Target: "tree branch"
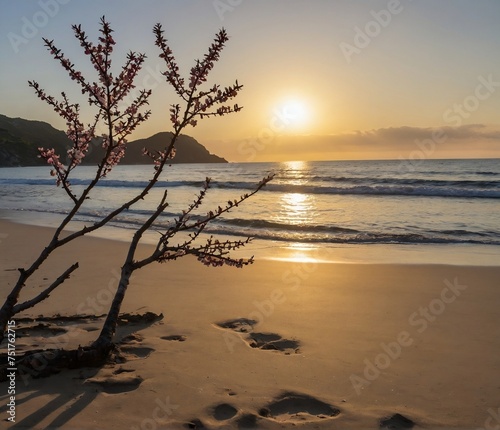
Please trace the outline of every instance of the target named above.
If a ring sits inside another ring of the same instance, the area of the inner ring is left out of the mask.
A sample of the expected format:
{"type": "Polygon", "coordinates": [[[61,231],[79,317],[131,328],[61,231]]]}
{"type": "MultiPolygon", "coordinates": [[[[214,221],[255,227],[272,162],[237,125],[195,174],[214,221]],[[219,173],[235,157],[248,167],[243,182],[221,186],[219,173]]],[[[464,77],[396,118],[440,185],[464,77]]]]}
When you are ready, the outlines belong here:
{"type": "Polygon", "coordinates": [[[70,277],[71,273],[79,267],[79,263],[77,262],[71,266],[60,276],[47,288],[43,291],[37,296],[32,299],[16,305],[13,309],[14,314],[18,313],[34,306],[49,297],[50,293],[67,279],[70,277]]]}

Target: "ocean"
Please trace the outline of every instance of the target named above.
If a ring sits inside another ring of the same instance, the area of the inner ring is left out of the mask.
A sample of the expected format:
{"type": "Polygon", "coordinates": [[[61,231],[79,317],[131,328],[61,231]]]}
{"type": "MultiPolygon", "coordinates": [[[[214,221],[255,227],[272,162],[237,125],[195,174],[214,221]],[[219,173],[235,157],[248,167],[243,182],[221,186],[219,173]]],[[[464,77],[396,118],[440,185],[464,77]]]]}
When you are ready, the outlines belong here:
{"type": "MultiPolygon", "coordinates": [[[[156,205],[164,190],[168,188],[170,205],[155,227],[157,231],[167,228],[175,217],[192,202],[206,177],[212,178],[212,184],[206,199],[198,212],[200,216],[251,190],[266,175],[274,172],[275,178],[262,191],[207,227],[206,233],[233,239],[238,236],[250,236],[254,238],[248,249],[237,255],[253,255],[257,258],[314,261],[425,263],[500,265],[500,159],[476,160],[420,160],[411,164],[405,161],[348,161],[208,164],[182,164],[169,167],[155,188],[144,201],[121,214],[98,235],[126,241],[141,222],[156,205]]],[[[71,207],[70,199],[49,174],[49,167],[0,168],[0,217],[33,224],[54,226],[71,207]]],[[[94,222],[138,192],[152,175],[152,166],[119,166],[95,189],[75,219],[74,227],[94,222]]],[[[88,182],[95,168],[80,165],[71,181],[73,190],[78,194],[88,182]]],[[[159,235],[153,231],[145,240],[153,244],[159,235]]]]}

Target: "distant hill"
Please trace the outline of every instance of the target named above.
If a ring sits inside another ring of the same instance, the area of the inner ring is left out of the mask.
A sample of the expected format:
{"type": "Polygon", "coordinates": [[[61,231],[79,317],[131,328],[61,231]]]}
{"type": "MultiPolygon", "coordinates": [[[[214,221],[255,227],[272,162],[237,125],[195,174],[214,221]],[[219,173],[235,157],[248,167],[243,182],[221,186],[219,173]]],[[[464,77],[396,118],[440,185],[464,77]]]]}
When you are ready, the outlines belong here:
{"type": "Polygon", "coordinates": [[[37,157],[38,153],[37,148],[41,146],[46,147],[52,147],[60,154],[64,154],[68,148],[69,141],[65,133],[52,127],[50,124],[39,121],[33,121],[17,118],[10,118],[0,114],[0,166],[30,166],[44,164],[45,162],[37,157]]]}
{"type": "MultiPolygon", "coordinates": [[[[182,134],[176,144],[176,155],[171,164],[184,163],[228,163],[225,159],[212,154],[202,145],[193,138],[182,134]]],[[[127,151],[122,161],[123,164],[148,164],[152,162],[149,157],[143,155],[142,151],[144,147],[153,152],[163,150],[169,142],[172,136],[172,132],[160,132],[148,138],[132,141],[128,143],[127,151]]],[[[96,150],[92,151],[87,162],[97,162],[101,157],[98,156],[102,154],[102,148],[99,144],[96,150]]]]}
{"type": "MultiPolygon", "coordinates": [[[[10,118],[0,114],[0,167],[45,165],[44,160],[39,159],[37,147],[54,148],[63,161],[65,155],[71,144],[65,133],[44,122],[28,120],[20,118],[10,118]]],[[[181,135],[176,145],[176,157],[172,160],[172,164],[181,163],[227,163],[225,159],[209,153],[207,149],[193,138],[186,135],[181,135]]],[[[148,138],[129,142],[126,154],[120,164],[152,164],[151,160],[147,157],[142,155],[142,149],[146,148],[152,152],[164,149],[173,134],[169,132],[160,132],[148,138]]],[[[96,140],[83,164],[95,164],[101,159],[103,152],[100,142],[96,140]]]]}

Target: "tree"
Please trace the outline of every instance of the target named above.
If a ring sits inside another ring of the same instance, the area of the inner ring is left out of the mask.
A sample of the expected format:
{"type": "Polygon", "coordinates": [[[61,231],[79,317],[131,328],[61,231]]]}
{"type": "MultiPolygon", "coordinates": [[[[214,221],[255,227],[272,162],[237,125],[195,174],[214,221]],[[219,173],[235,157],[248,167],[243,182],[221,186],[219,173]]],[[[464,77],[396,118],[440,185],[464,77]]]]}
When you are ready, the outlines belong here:
{"type": "MultiPolygon", "coordinates": [[[[99,338],[93,343],[92,347],[101,349],[105,352],[111,348],[120,309],[131,276],[133,272],[154,262],[165,262],[189,255],[194,255],[204,264],[211,266],[231,265],[240,268],[253,262],[253,258],[236,260],[229,256],[230,251],[242,247],[251,239],[221,242],[211,237],[201,244],[197,241],[207,224],[238,205],[260,190],[272,177],[267,177],[262,180],[254,191],[209,212],[201,220],[191,221],[190,214],[200,207],[210,185],[210,178],[206,178],[204,186],[197,197],[168,230],[162,233],[153,252],[147,257],[138,261],[134,260],[136,249],[144,233],[153,226],[155,221],[164,211],[168,205],[166,189],[156,210],[136,232],[130,244],[129,251],[122,267],[120,282],[99,338]],[[178,232],[191,231],[187,239],[170,245],[178,232]]],[[[166,77],[184,103],[184,108],[177,104],[171,106],[171,121],[174,127],[174,139],[186,125],[196,126],[196,119],[240,111],[239,105],[230,106],[222,104],[235,97],[242,86],[237,83],[222,90],[218,84],[206,90],[199,89],[205,83],[228,38],[224,29],[219,32],[203,60],[197,60],[190,73],[189,83],[186,88],[184,79],[180,76],[176,62],[164,36],[161,25],[157,24],[154,29],[156,37],[156,44],[161,50],[160,58],[164,58],[167,68],[166,77]]],[[[161,154],[151,155],[157,164],[157,169],[162,168],[169,157],[167,152],[161,154]]],[[[169,150],[173,150],[173,142],[169,150]]]]}
{"type": "MultiPolygon", "coordinates": [[[[115,43],[110,25],[103,16],[101,23],[99,43],[95,44],[89,41],[81,26],[72,26],[75,35],[98,75],[99,83],[87,81],[51,40],[44,39],[45,45],[87,96],[89,105],[98,109],[92,122],[86,126],[81,122],[79,104],[71,104],[64,92],[60,101],[45,93],[35,81],[28,82],[40,99],[48,103],[67,122],[67,134],[73,145],[68,151],[68,164],[63,164],[53,149],[39,148],[40,155],[52,167],[51,174],[73,202],[73,207],[56,230],[50,242],[28,269],[19,269],[19,279],[0,310],[0,321],[3,336],[7,322],[17,313],[31,307],[44,300],[78,268],[78,263],[73,264],[46,289],[34,298],[18,304],[19,294],[26,282],[57,248],[105,225],[123,211],[143,199],[155,185],[168,163],[175,155],[175,144],[182,131],[189,126],[196,126],[198,120],[215,116],[221,116],[242,110],[237,104],[228,104],[243,87],[238,82],[223,88],[217,84],[207,87],[207,79],[228,39],[225,29],[219,31],[204,58],[196,61],[190,71],[188,83],[181,75],[160,23],[154,27],[156,42],[166,66],[165,79],[174,89],[181,101],[170,108],[170,120],[173,126],[173,135],[163,151],[152,153],[144,148],[144,154],[154,160],[154,173],[145,187],[135,196],[97,222],[61,239],[61,233],[74,217],[99,181],[117,165],[126,152],[128,135],[141,123],[148,119],[150,111],[140,112],[148,103],[151,90],[141,90],[136,98],[125,107],[121,107],[134,87],[133,83],[145,59],[145,55],[130,52],[119,74],[115,78],[111,70],[111,56],[115,43]],[[102,136],[102,143],[105,153],[90,184],[78,196],[71,190],[70,174],[81,162],[87,153],[91,140],[95,138],[97,126],[101,121],[107,130],[102,136]]],[[[167,190],[152,213],[134,235],[122,268],[120,282],[98,339],[91,345],[73,352],[71,359],[83,364],[101,362],[106,358],[113,346],[113,338],[121,305],[133,272],[155,262],[166,262],[188,255],[194,255],[204,264],[211,266],[228,265],[242,267],[252,263],[253,259],[232,259],[229,251],[242,247],[251,240],[218,241],[212,237],[203,240],[201,235],[208,224],[248,199],[268,183],[273,178],[269,175],[259,183],[253,191],[208,212],[200,219],[192,219],[192,213],[200,207],[210,186],[210,178],[206,178],[205,184],[192,204],[176,218],[168,229],[160,234],[157,245],[149,256],[141,260],[135,261],[136,249],[146,231],[154,227],[155,222],[167,207],[167,190]],[[176,234],[189,231],[188,236],[176,241],[176,234]]],[[[60,354],[51,359],[57,361],[60,354]]],[[[69,358],[64,352],[64,361],[69,358]]]]}
{"type": "Polygon", "coordinates": [[[68,137],[72,145],[67,154],[68,161],[66,166],[61,161],[60,156],[52,149],[39,148],[40,157],[44,158],[52,167],[51,175],[56,177],[56,184],[62,187],[74,204],[58,227],[50,241],[28,269],[18,268],[20,274],[18,280],[0,310],[0,343],[3,339],[7,322],[14,315],[35,305],[48,297],[51,292],[65,281],[78,267],[77,262],[70,267],[47,288],[37,296],[22,303],[18,303],[20,293],[30,278],[55,250],[77,238],[82,236],[103,226],[124,210],[145,196],[154,184],[157,177],[153,177],[141,194],[110,213],[95,224],[81,229],[64,238],[60,237],[64,229],[72,220],[99,181],[119,162],[126,148],[127,136],[150,116],[150,111],[139,112],[147,105],[151,90],[141,90],[138,96],[120,110],[118,104],[125,101],[127,96],[134,87],[133,82],[146,58],[144,54],[129,52],[126,62],[117,77],[113,77],[111,70],[111,56],[115,43],[111,35],[112,30],[103,16],[101,23],[99,43],[95,44],[89,41],[81,26],[72,26],[75,35],[98,75],[98,82],[87,81],[71,62],[55,45],[51,40],[43,39],[46,47],[67,72],[72,80],[77,82],[83,94],[88,96],[88,104],[97,110],[92,122],[85,126],[80,117],[80,104],[71,103],[63,91],[60,101],[44,92],[36,81],[28,82],[39,98],[46,102],[66,121],[68,137]],[[102,122],[107,131],[102,137],[102,144],[105,150],[94,177],[78,197],[71,189],[70,178],[72,172],[81,162],[87,153],[91,142],[96,136],[96,128],[102,122]]]}

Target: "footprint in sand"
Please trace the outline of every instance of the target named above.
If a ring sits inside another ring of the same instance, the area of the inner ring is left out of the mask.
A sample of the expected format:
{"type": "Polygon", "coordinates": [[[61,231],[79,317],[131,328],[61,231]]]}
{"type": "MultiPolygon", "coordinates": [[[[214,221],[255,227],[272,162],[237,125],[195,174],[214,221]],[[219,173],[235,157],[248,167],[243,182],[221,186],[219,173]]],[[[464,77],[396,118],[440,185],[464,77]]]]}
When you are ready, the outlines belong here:
{"type": "Polygon", "coordinates": [[[126,336],[121,339],[120,343],[123,344],[139,344],[145,339],[140,334],[136,333],[132,333],[132,334],[126,336]]]}
{"type": "MultiPolygon", "coordinates": [[[[88,379],[86,382],[98,385],[103,392],[110,394],[117,394],[132,391],[138,388],[143,381],[143,378],[134,374],[135,369],[121,366],[109,373],[105,375],[88,379]]],[[[134,360],[147,358],[155,349],[136,345],[144,338],[137,334],[132,334],[123,338],[118,346],[117,354],[115,358],[116,363],[123,363],[134,360]]]]}
{"type": "Polygon", "coordinates": [[[207,428],[201,420],[197,419],[194,419],[190,421],[186,423],[185,423],[184,427],[190,429],[203,430],[207,430],[207,428]]]}
{"type": "Polygon", "coordinates": [[[144,379],[139,376],[129,375],[127,371],[125,371],[120,373],[109,376],[98,377],[87,379],[87,383],[95,384],[99,386],[103,392],[110,394],[118,394],[135,390],[140,386],[144,379]]]}
{"type": "Polygon", "coordinates": [[[121,339],[119,346],[119,356],[125,361],[147,358],[151,353],[156,351],[152,348],[140,346],[144,338],[140,334],[134,333],[121,339]]]}
{"type": "Polygon", "coordinates": [[[214,418],[218,421],[225,421],[230,419],[237,415],[238,411],[236,408],[229,404],[225,403],[213,407],[212,414],[214,418]]]}
{"type": "Polygon", "coordinates": [[[216,325],[224,329],[229,329],[234,331],[239,332],[247,333],[253,331],[253,326],[257,324],[257,321],[255,320],[244,318],[238,318],[240,319],[235,319],[224,321],[225,322],[216,323],[216,325]]]}
{"type": "Polygon", "coordinates": [[[183,342],[187,340],[186,336],[182,335],[169,335],[167,336],[162,336],[161,338],[162,340],[173,341],[183,342]]]}
{"type": "Polygon", "coordinates": [[[402,430],[411,429],[416,425],[413,421],[406,417],[398,413],[397,413],[389,417],[386,417],[380,420],[379,426],[381,429],[392,430],[402,430]]]}
{"type": "Polygon", "coordinates": [[[250,333],[247,340],[252,348],[256,348],[266,350],[272,350],[279,351],[290,354],[291,353],[297,353],[300,345],[299,341],[295,340],[283,339],[280,335],[273,333],[250,333]]]}
{"type": "Polygon", "coordinates": [[[242,430],[253,429],[258,427],[258,422],[257,424],[258,417],[253,414],[249,413],[241,416],[236,422],[238,427],[237,428],[242,430]]]}
{"type": "Polygon", "coordinates": [[[291,392],[284,392],[265,407],[261,408],[258,414],[263,417],[284,423],[310,422],[333,418],[340,414],[340,410],[333,406],[308,395],[291,392]]]}
{"type": "Polygon", "coordinates": [[[254,325],[256,325],[258,321],[244,318],[239,318],[216,323],[215,325],[220,328],[233,331],[247,335],[242,337],[248,344],[250,347],[264,350],[278,351],[286,354],[297,353],[299,352],[300,342],[296,340],[286,339],[282,338],[281,335],[274,333],[261,333],[253,332],[254,325]]]}
{"type": "Polygon", "coordinates": [[[148,357],[154,350],[155,349],[147,347],[125,346],[121,346],[120,351],[126,355],[126,360],[133,359],[143,359],[148,357]]]}

